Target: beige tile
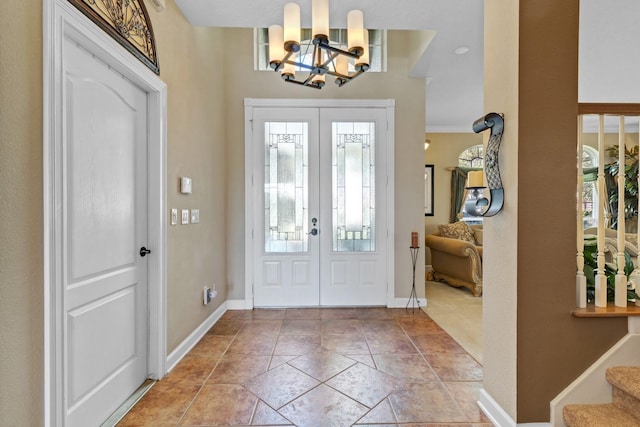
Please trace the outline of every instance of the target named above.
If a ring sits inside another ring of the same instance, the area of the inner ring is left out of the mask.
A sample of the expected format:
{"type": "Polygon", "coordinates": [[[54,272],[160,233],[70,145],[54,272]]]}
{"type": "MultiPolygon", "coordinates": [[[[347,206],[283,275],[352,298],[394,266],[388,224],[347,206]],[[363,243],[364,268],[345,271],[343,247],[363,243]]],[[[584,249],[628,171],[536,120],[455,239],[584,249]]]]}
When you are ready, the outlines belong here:
{"type": "Polygon", "coordinates": [[[388,399],[384,399],[376,406],[357,422],[356,425],[362,426],[365,425],[395,425],[396,419],[388,399]]]}
{"type": "Polygon", "coordinates": [[[251,424],[254,425],[276,425],[281,426],[292,425],[290,421],[286,419],[276,411],[272,408],[262,401],[259,401],[254,415],[251,424]]]}
{"type": "Polygon", "coordinates": [[[277,335],[281,328],[282,324],[282,320],[247,320],[242,327],[238,332],[239,335],[253,335],[260,334],[277,335]]]}
{"type": "Polygon", "coordinates": [[[399,324],[406,333],[411,336],[425,334],[442,333],[443,331],[441,327],[437,323],[430,319],[426,317],[415,317],[413,318],[398,318],[397,320],[399,324]]]}
{"type": "Polygon", "coordinates": [[[363,364],[358,363],[349,368],[327,381],[326,384],[369,408],[373,408],[398,387],[399,382],[392,377],[388,375],[363,364]]]}
{"type": "Polygon", "coordinates": [[[404,332],[395,319],[368,319],[361,322],[364,333],[369,334],[376,334],[380,333],[391,334],[404,334],[404,332]]]}
{"type": "Polygon", "coordinates": [[[321,340],[319,335],[280,335],[277,342],[274,352],[274,355],[287,355],[298,356],[313,352],[319,352],[321,345],[321,340]]]}
{"type": "Polygon", "coordinates": [[[254,309],[252,319],[255,320],[280,320],[284,318],[285,313],[286,309],[254,309]]]}
{"type": "Polygon", "coordinates": [[[356,314],[359,319],[387,319],[392,317],[391,312],[387,308],[379,307],[372,307],[370,308],[356,308],[356,314]]]}
{"type": "Polygon", "coordinates": [[[433,382],[439,380],[432,368],[421,355],[417,354],[411,355],[373,355],[377,368],[381,371],[393,376],[397,379],[407,383],[433,382]]]}
{"type": "Polygon", "coordinates": [[[280,335],[320,335],[320,319],[288,319],[283,321],[282,326],[280,330],[280,335]]]}
{"type": "Polygon", "coordinates": [[[143,397],[124,418],[118,425],[118,427],[156,427],[175,426],[181,418],[195,396],[200,389],[200,385],[186,384],[171,384],[167,386],[163,383],[159,382],[150,390],[143,397]]]}
{"type": "Polygon", "coordinates": [[[207,384],[241,384],[256,376],[266,372],[271,358],[270,356],[255,356],[243,354],[225,354],[220,360],[207,381],[207,384]]]}
{"type": "Polygon", "coordinates": [[[186,356],[178,365],[160,382],[176,384],[189,384],[202,385],[207,379],[215,367],[220,358],[221,357],[200,357],[186,356]]]}
{"type": "Polygon", "coordinates": [[[356,361],[368,366],[374,369],[376,369],[376,365],[371,355],[357,354],[345,354],[345,356],[356,361]]]}
{"type": "Polygon", "coordinates": [[[274,355],[271,359],[268,370],[269,369],[270,370],[282,365],[293,359],[297,357],[298,356],[293,356],[289,355],[285,356],[280,356],[274,355]]]}
{"type": "Polygon", "coordinates": [[[402,389],[391,394],[389,400],[399,423],[446,423],[465,422],[464,416],[457,406],[455,401],[446,388],[440,383],[423,383],[408,385],[402,389]]]}
{"type": "Polygon", "coordinates": [[[317,380],[292,367],[286,363],[250,380],[244,384],[246,388],[262,399],[270,406],[277,409],[312,389],[320,383],[317,380]]]}
{"type": "Polygon", "coordinates": [[[233,336],[227,336],[206,334],[194,348],[189,352],[188,356],[205,357],[220,357],[226,350],[233,339],[233,336]]]}
{"type": "Polygon", "coordinates": [[[443,332],[444,333],[415,335],[411,335],[410,338],[421,353],[425,354],[444,353],[466,353],[466,351],[452,338],[447,334],[443,332]]]}
{"type": "Polygon", "coordinates": [[[262,355],[272,355],[277,339],[277,335],[269,334],[244,334],[242,335],[238,334],[227,350],[227,354],[239,354],[262,355]]]}
{"type": "Polygon", "coordinates": [[[320,319],[320,309],[316,308],[295,308],[293,309],[287,309],[285,315],[285,319],[320,319]]]}
{"type": "Polygon", "coordinates": [[[328,334],[332,335],[337,334],[362,334],[362,328],[360,320],[356,319],[325,319],[321,321],[321,327],[323,335],[328,334]]]}
{"type": "Polygon", "coordinates": [[[340,393],[324,385],[319,386],[279,410],[281,414],[298,426],[349,426],[362,417],[369,410],[366,407],[352,400],[340,393]]]}
{"type": "Polygon", "coordinates": [[[365,355],[370,353],[368,345],[363,335],[359,334],[322,334],[322,348],[342,354],[361,354],[365,355]]]}
{"type": "Polygon", "coordinates": [[[417,354],[418,352],[411,341],[404,335],[371,334],[366,336],[366,339],[369,347],[372,354],[417,354]]]}
{"type": "Polygon", "coordinates": [[[480,382],[456,382],[454,383],[445,383],[445,385],[449,390],[458,404],[465,417],[465,421],[488,423],[488,419],[481,410],[477,403],[482,385],[480,382]]]}
{"type": "Polygon", "coordinates": [[[203,386],[200,392],[189,409],[187,411],[180,425],[189,426],[235,425],[249,425],[253,413],[258,401],[258,399],[243,387],[239,385],[216,384],[203,386]]]}
{"type": "Polygon", "coordinates": [[[482,368],[470,355],[465,354],[434,353],[425,356],[428,362],[442,381],[452,382],[459,381],[482,381],[482,368]]]}
{"type": "Polygon", "coordinates": [[[351,359],[330,351],[319,351],[321,352],[307,354],[294,359],[287,363],[319,381],[325,381],[343,371],[356,363],[355,361],[351,359]]]}
{"type": "Polygon", "coordinates": [[[356,319],[357,317],[356,310],[352,308],[328,308],[320,310],[320,319],[356,319]]]}
{"type": "Polygon", "coordinates": [[[219,335],[231,336],[236,335],[245,322],[244,320],[219,320],[208,332],[208,334],[219,335]]]}

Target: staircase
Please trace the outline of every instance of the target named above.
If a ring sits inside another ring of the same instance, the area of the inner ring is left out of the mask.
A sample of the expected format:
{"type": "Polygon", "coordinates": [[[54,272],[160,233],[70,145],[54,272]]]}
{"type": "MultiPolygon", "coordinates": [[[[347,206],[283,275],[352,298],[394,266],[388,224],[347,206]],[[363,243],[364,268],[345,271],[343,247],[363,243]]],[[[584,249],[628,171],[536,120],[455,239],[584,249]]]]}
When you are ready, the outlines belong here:
{"type": "Polygon", "coordinates": [[[612,403],[600,404],[570,404],[563,407],[563,419],[567,426],[572,427],[640,427],[640,367],[629,367],[621,366],[608,368],[606,372],[606,378],[612,387],[612,403]]]}

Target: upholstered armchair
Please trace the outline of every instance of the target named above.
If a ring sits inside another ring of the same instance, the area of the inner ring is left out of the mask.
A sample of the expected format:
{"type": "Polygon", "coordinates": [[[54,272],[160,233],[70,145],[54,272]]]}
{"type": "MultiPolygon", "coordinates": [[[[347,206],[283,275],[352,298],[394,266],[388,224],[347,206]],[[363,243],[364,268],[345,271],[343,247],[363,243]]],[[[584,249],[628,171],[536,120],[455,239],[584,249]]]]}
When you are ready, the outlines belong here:
{"type": "Polygon", "coordinates": [[[435,280],[445,282],[451,286],[467,288],[477,297],[482,295],[482,226],[469,227],[466,223],[458,222],[458,223],[439,226],[439,232],[425,236],[425,244],[431,251],[431,263],[435,280]],[[454,233],[449,232],[453,227],[454,233]]]}

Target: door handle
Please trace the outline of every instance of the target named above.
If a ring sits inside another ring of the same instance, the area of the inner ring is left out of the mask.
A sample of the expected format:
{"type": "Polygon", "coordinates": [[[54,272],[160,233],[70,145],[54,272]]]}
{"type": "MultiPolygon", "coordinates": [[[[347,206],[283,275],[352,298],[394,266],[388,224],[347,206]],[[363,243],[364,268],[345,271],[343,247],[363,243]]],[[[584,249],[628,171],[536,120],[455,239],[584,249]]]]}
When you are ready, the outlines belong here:
{"type": "Polygon", "coordinates": [[[150,250],[143,246],[142,248],[141,246],[139,253],[141,257],[145,257],[146,255],[151,253],[151,250],[150,250]]]}
{"type": "Polygon", "coordinates": [[[318,229],[316,228],[312,228],[310,232],[307,234],[310,234],[314,236],[318,235],[318,229]]]}

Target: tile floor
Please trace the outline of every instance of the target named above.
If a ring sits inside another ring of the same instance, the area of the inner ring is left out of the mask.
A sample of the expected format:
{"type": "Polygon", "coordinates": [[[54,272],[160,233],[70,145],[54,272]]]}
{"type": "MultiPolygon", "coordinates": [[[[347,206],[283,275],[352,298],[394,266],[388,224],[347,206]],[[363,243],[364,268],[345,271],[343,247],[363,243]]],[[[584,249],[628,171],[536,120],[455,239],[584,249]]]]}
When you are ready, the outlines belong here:
{"type": "Polygon", "coordinates": [[[476,404],[482,378],[482,368],[474,359],[421,310],[374,308],[299,309],[228,311],[168,376],[156,384],[117,426],[121,427],[136,426],[218,426],[222,425],[301,426],[392,426],[435,427],[491,427],[490,423],[476,404]]]}

